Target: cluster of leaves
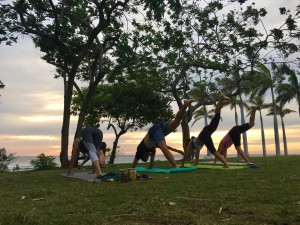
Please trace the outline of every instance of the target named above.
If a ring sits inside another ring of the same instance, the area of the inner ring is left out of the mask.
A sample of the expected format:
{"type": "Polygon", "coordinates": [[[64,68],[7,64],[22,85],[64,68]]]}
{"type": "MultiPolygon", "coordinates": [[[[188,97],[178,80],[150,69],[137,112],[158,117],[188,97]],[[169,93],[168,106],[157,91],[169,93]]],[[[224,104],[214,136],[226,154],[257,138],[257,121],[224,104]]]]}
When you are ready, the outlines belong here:
{"type": "Polygon", "coordinates": [[[41,170],[56,168],[57,164],[55,161],[55,157],[51,156],[48,156],[43,153],[39,154],[36,159],[32,159],[30,162],[30,164],[35,168],[33,169],[41,170]]]}
{"type": "Polygon", "coordinates": [[[8,171],[8,166],[15,158],[13,153],[7,155],[6,150],[7,149],[3,148],[1,149],[0,150],[0,172],[4,172],[8,171]]]}
{"type": "MultiPolygon", "coordinates": [[[[88,109],[88,114],[85,121],[85,126],[99,126],[102,118],[110,118],[117,123],[119,127],[125,127],[125,124],[128,123],[132,131],[143,127],[148,123],[154,123],[159,121],[168,120],[172,117],[172,109],[168,103],[169,99],[163,96],[148,86],[142,86],[132,81],[129,82],[127,82],[109,85],[99,85],[88,109]]],[[[77,93],[75,93],[75,97],[72,105],[74,114],[77,109],[79,109],[80,104],[77,93]]]]}

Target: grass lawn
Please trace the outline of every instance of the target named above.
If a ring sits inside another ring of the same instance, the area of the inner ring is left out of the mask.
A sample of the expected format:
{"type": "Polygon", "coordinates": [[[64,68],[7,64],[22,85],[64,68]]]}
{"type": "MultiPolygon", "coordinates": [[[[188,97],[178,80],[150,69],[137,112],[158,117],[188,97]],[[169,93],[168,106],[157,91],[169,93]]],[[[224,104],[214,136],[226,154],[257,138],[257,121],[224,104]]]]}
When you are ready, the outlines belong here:
{"type": "MultiPolygon", "coordinates": [[[[236,170],[200,169],[192,172],[168,174],[149,174],[153,180],[139,181],[126,183],[114,182],[91,183],[86,181],[67,178],[59,175],[66,169],[56,169],[44,171],[33,171],[6,173],[0,173],[0,225],[37,225],[60,224],[64,225],[89,224],[115,224],[122,225],[147,224],[151,225],[194,224],[228,224],[232,225],[237,224],[270,224],[283,225],[300,224],[300,156],[252,158],[253,162],[257,163],[258,169],[249,168],[236,170]]],[[[122,168],[126,168],[130,164],[121,164],[114,167],[102,168],[103,172],[115,172],[122,168]]],[[[155,167],[169,168],[170,164],[164,161],[155,162],[155,167]]],[[[229,161],[239,160],[234,158],[229,161]]]]}

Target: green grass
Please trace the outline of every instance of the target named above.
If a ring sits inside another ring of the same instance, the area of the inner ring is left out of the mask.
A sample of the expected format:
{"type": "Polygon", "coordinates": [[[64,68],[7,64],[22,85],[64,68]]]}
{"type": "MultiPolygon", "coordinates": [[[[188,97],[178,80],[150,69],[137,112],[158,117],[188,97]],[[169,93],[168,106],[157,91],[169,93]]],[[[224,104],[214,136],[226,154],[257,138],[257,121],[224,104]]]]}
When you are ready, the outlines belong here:
{"type": "MultiPolygon", "coordinates": [[[[89,224],[118,224],[122,225],[149,224],[169,225],[176,224],[203,224],[207,225],[214,224],[269,224],[280,225],[300,224],[300,156],[253,158],[251,159],[259,165],[259,169],[222,170],[202,169],[193,172],[170,174],[149,174],[153,180],[131,182],[127,183],[115,182],[92,183],[81,180],[70,179],[59,175],[67,170],[57,169],[45,171],[34,171],[7,173],[0,173],[0,225],[12,224],[10,225],[35,225],[60,224],[64,225],[89,224]],[[168,204],[171,202],[176,205],[168,204]]],[[[122,164],[115,167],[104,168],[102,172],[113,172],[130,165],[122,164]]],[[[169,162],[156,162],[155,166],[169,168],[169,162]]]]}

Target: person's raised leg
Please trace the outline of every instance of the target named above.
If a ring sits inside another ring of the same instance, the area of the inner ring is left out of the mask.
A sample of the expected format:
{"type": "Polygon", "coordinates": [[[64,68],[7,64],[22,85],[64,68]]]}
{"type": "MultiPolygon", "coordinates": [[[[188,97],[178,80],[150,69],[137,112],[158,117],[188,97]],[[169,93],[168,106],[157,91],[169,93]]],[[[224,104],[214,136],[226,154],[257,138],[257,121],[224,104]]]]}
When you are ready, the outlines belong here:
{"type": "Polygon", "coordinates": [[[183,104],[179,111],[176,113],[175,118],[168,123],[168,129],[171,131],[173,131],[179,126],[182,119],[188,106],[190,106],[192,102],[197,102],[197,100],[193,99],[186,99],[183,104]]]}
{"type": "Polygon", "coordinates": [[[230,100],[229,97],[225,96],[226,95],[221,95],[219,98],[219,99],[216,105],[215,112],[216,113],[220,113],[222,108],[224,104],[224,101],[228,101],[230,100]]]}
{"type": "Polygon", "coordinates": [[[249,163],[249,159],[248,158],[245,154],[241,147],[242,146],[237,146],[236,149],[240,156],[244,159],[246,163],[249,163]]]}
{"type": "Polygon", "coordinates": [[[249,123],[250,128],[254,126],[255,122],[255,118],[256,110],[262,109],[261,108],[261,106],[260,105],[256,105],[251,107],[252,108],[250,116],[249,123]]]}
{"type": "Polygon", "coordinates": [[[213,154],[216,158],[224,164],[223,167],[225,168],[229,168],[229,166],[226,159],[217,151],[216,150],[213,154]]]}
{"type": "MultiPolygon", "coordinates": [[[[218,150],[217,150],[220,154],[221,155],[223,156],[226,161],[227,159],[227,150],[226,145],[225,145],[223,140],[221,140],[218,147],[218,150]]],[[[215,156],[214,163],[216,163],[217,159],[215,156]]]]}
{"type": "Polygon", "coordinates": [[[174,158],[174,157],[168,148],[165,140],[161,141],[158,144],[158,146],[162,151],[167,160],[171,163],[173,167],[178,168],[177,164],[174,158]]]}

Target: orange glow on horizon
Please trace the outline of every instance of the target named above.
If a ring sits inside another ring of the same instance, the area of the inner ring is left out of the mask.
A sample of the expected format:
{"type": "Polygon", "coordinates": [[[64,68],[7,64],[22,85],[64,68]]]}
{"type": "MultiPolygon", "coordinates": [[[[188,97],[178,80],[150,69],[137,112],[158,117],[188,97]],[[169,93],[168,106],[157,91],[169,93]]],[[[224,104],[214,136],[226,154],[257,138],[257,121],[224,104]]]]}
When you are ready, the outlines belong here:
{"type": "MultiPolygon", "coordinates": [[[[9,152],[15,152],[19,155],[37,155],[41,153],[44,153],[48,155],[58,156],[60,153],[60,136],[47,136],[39,135],[17,136],[1,135],[0,139],[5,141],[8,144],[13,144],[17,146],[6,150],[9,152]],[[47,141],[47,144],[43,143],[47,141]]],[[[147,131],[136,131],[134,132],[128,133],[122,136],[119,141],[118,146],[120,146],[121,153],[127,155],[134,155],[136,151],[137,146],[145,135],[147,131]]],[[[248,148],[249,154],[262,154],[261,129],[252,129],[247,132],[248,148]]],[[[290,127],[286,130],[288,149],[288,154],[300,154],[299,143],[300,129],[296,126],[294,127],[290,127]]],[[[182,133],[178,131],[170,134],[166,137],[167,144],[175,148],[182,150],[182,133]]],[[[265,129],[266,149],[268,155],[274,155],[275,153],[274,133],[273,129],[265,129]]],[[[212,137],[216,148],[217,148],[220,141],[228,131],[220,130],[214,133],[212,137]]],[[[104,137],[103,141],[107,143],[109,148],[112,148],[112,144],[115,138],[114,134],[108,133],[104,133],[104,137]]],[[[281,155],[284,155],[284,151],[281,131],[279,132],[280,140],[280,145],[281,155]]],[[[232,145],[227,154],[236,154],[236,151],[232,145]]],[[[70,137],[69,142],[69,153],[71,152],[72,140],[70,137]]],[[[206,148],[204,147],[201,152],[201,155],[206,154],[206,148]]],[[[198,136],[199,132],[191,132],[191,135],[198,136]]],[[[158,149],[157,154],[162,154],[162,152],[158,149]]]]}

